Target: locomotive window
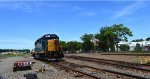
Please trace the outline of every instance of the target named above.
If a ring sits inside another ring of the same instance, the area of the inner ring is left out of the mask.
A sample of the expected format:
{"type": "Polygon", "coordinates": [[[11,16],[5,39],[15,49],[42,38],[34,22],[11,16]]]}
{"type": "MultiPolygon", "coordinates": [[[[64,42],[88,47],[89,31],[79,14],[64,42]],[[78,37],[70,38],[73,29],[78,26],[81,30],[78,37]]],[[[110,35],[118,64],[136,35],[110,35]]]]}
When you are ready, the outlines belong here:
{"type": "Polygon", "coordinates": [[[56,35],[55,34],[51,34],[51,37],[56,37],[56,35]]]}
{"type": "Polygon", "coordinates": [[[45,37],[50,37],[50,35],[46,35],[45,37]]]}

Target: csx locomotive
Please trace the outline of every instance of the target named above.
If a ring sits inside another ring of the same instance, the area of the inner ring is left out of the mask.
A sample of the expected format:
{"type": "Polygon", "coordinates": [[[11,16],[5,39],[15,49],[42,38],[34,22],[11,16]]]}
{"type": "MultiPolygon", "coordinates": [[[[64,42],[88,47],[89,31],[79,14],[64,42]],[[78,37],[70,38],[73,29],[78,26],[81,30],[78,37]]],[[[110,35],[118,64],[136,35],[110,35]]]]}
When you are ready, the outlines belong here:
{"type": "Polygon", "coordinates": [[[33,53],[32,51],[32,56],[36,59],[56,59],[56,60],[60,59],[64,57],[64,55],[60,46],[59,41],[59,37],[55,34],[45,34],[45,35],[38,39],[37,40],[35,43],[35,48],[33,53]]]}

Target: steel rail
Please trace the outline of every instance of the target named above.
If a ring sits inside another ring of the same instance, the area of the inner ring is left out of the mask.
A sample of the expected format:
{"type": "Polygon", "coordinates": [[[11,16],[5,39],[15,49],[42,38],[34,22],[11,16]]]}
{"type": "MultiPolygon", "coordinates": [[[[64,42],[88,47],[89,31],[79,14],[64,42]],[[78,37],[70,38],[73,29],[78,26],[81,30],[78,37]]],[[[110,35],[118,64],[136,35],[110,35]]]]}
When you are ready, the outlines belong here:
{"type": "Polygon", "coordinates": [[[58,67],[63,67],[65,69],[69,69],[75,72],[80,73],[87,76],[91,77],[95,79],[103,79],[98,77],[97,77],[88,73],[83,72],[70,67],[63,65],[59,63],[52,63],[54,64],[58,67]]]}
{"type": "MultiPolygon", "coordinates": [[[[69,62],[63,62],[63,64],[69,64],[80,67],[85,67],[93,69],[100,71],[108,72],[111,73],[124,76],[138,79],[150,79],[148,78],[135,75],[128,74],[120,72],[110,70],[98,68],[92,67],[90,66],[77,64],[69,62]]],[[[87,73],[77,70],[74,69],[70,67],[67,68],[70,69],[76,72],[78,72],[86,75],[97,79],[102,79],[100,78],[87,73]]],[[[62,66],[62,64],[59,64],[60,65],[62,66]]],[[[66,68],[68,67],[66,66],[65,66],[66,68]]],[[[57,65],[58,65],[58,64],[57,64],[57,65]]]]}
{"type": "Polygon", "coordinates": [[[148,69],[147,69],[136,67],[134,66],[139,66],[143,64],[136,64],[127,62],[112,60],[103,59],[95,58],[88,57],[76,56],[64,56],[67,58],[75,59],[80,60],[89,61],[90,62],[101,63],[113,65],[120,66],[133,69],[139,70],[143,71],[150,72],[150,70],[148,69]],[[131,67],[131,65],[132,65],[132,66],[131,67]]]}

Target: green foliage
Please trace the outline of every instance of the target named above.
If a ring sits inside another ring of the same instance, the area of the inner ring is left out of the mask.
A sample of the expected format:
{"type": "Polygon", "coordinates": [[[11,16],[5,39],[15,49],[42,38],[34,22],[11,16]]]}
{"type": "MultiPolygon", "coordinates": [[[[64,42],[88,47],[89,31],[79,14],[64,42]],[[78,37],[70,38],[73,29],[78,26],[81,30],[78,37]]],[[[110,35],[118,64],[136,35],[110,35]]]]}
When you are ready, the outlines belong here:
{"type": "Polygon", "coordinates": [[[63,51],[67,51],[67,46],[65,41],[60,41],[60,45],[61,45],[63,51]]]}
{"type": "Polygon", "coordinates": [[[120,40],[122,40],[122,41],[128,41],[127,36],[133,36],[132,33],[129,28],[126,27],[124,27],[124,25],[122,24],[117,25],[116,24],[111,26],[111,30],[110,30],[116,42],[118,37],[120,40]],[[111,30],[112,30],[112,31],[111,30]]]}
{"type": "Polygon", "coordinates": [[[132,42],[141,42],[145,40],[142,39],[134,39],[136,40],[132,40],[132,42]]]}
{"type": "MultiPolygon", "coordinates": [[[[144,39],[134,39],[136,40],[132,40],[132,42],[140,42],[144,41],[144,39]]],[[[150,41],[150,37],[149,37],[145,39],[146,41],[150,41]]]]}
{"type": "Polygon", "coordinates": [[[118,44],[118,42],[121,41],[128,41],[127,36],[133,36],[132,33],[129,28],[123,26],[125,25],[121,24],[117,24],[119,25],[115,24],[111,26],[106,26],[101,28],[99,32],[100,33],[95,34],[95,38],[99,39],[100,43],[99,41],[99,47],[104,51],[109,51],[110,48],[112,50],[110,51],[115,51],[115,44],[117,48],[118,44]]]}
{"type": "Polygon", "coordinates": [[[140,44],[137,43],[135,48],[134,51],[137,52],[142,52],[142,46],[141,48],[140,44]]]}
{"type": "Polygon", "coordinates": [[[20,52],[30,52],[30,49],[0,49],[0,52],[11,52],[15,51],[20,52]]]}
{"type": "Polygon", "coordinates": [[[73,52],[78,51],[80,50],[82,45],[81,42],[73,41],[66,42],[64,41],[60,41],[60,44],[64,52],[65,51],[69,51],[73,52]]]}
{"type": "Polygon", "coordinates": [[[85,51],[89,51],[94,50],[94,46],[93,43],[89,42],[84,42],[82,45],[82,50],[85,51]]]}
{"type": "Polygon", "coordinates": [[[67,44],[67,49],[68,51],[72,51],[72,52],[80,50],[81,46],[81,43],[76,41],[71,41],[67,42],[66,46],[67,44]]]}
{"type": "Polygon", "coordinates": [[[120,47],[119,47],[121,51],[129,51],[130,48],[129,45],[123,44],[124,45],[120,45],[120,47]]]}
{"type": "Polygon", "coordinates": [[[91,41],[94,36],[93,34],[86,34],[88,33],[85,34],[81,37],[80,37],[83,42],[91,42],[91,41]]]}
{"type": "Polygon", "coordinates": [[[83,42],[82,47],[83,50],[86,51],[90,51],[94,49],[94,44],[90,41],[93,39],[94,35],[92,34],[85,34],[81,37],[80,37],[83,42]]]}
{"type": "Polygon", "coordinates": [[[111,27],[105,26],[106,27],[102,27],[99,32],[100,33],[95,34],[95,38],[96,38],[100,41],[98,47],[100,48],[104,51],[108,51],[109,49],[110,43],[110,39],[112,36],[112,34],[110,30],[111,30],[111,27]]]}
{"type": "Polygon", "coordinates": [[[148,37],[147,39],[146,37],[146,41],[150,41],[150,37],[148,37]]]}

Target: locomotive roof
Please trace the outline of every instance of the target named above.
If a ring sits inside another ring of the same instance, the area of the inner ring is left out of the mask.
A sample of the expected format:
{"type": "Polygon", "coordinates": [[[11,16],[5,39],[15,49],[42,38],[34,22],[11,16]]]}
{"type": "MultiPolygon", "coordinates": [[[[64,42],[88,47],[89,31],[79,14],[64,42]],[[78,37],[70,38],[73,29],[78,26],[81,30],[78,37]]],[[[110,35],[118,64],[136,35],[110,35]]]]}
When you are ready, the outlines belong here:
{"type": "Polygon", "coordinates": [[[60,38],[55,34],[46,34],[41,38],[46,37],[51,37],[60,38]]]}
{"type": "Polygon", "coordinates": [[[36,43],[37,42],[42,39],[51,38],[59,39],[59,37],[55,34],[46,34],[44,35],[38,39],[37,39],[36,43]]]}

